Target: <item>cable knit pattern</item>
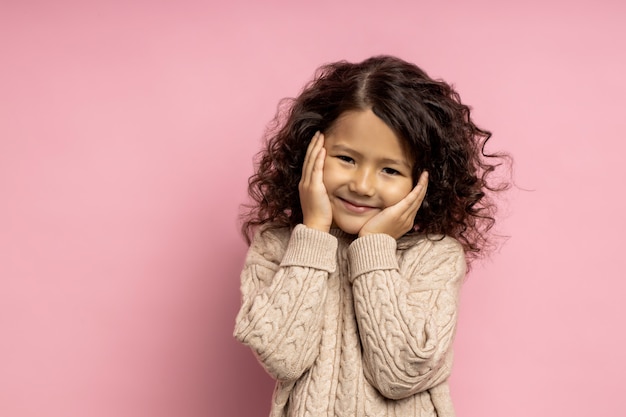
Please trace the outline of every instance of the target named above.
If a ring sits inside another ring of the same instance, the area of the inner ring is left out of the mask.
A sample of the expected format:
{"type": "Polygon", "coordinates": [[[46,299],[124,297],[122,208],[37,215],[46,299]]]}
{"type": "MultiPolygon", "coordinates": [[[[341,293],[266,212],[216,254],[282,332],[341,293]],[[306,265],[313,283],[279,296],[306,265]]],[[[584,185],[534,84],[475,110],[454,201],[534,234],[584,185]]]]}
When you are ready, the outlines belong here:
{"type": "Polygon", "coordinates": [[[452,365],[452,343],[455,330],[459,291],[467,268],[461,245],[450,237],[432,241],[422,236],[403,237],[398,242],[387,235],[379,234],[353,239],[339,230],[324,233],[298,225],[291,233],[284,229],[264,231],[257,235],[249,251],[241,278],[242,305],[236,320],[235,337],[252,349],[263,366],[277,381],[272,406],[271,417],[336,416],[454,417],[447,381],[452,365]]]}

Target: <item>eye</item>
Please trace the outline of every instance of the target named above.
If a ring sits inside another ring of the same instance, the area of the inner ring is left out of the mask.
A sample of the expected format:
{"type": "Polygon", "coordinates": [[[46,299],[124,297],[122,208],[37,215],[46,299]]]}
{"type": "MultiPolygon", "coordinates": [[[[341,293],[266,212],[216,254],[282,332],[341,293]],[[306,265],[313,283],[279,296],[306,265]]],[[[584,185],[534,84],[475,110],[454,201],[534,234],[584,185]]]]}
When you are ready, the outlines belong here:
{"type": "Polygon", "coordinates": [[[392,168],[389,168],[387,167],[382,169],[382,172],[389,175],[400,175],[400,173],[399,171],[392,168]]]}
{"type": "Polygon", "coordinates": [[[339,155],[335,157],[339,159],[347,163],[354,163],[354,159],[348,156],[344,155],[339,155]]]}

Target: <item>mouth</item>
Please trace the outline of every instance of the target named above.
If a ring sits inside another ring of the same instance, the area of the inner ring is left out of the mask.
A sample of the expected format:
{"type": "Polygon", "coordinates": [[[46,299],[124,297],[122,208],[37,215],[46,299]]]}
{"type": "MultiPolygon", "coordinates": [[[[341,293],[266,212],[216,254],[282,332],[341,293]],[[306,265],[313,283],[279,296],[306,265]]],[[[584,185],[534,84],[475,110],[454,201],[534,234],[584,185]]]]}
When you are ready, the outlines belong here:
{"type": "Polygon", "coordinates": [[[345,198],[338,197],[338,199],[347,210],[359,214],[366,213],[377,209],[377,207],[367,205],[356,201],[352,201],[344,199],[345,198]]]}

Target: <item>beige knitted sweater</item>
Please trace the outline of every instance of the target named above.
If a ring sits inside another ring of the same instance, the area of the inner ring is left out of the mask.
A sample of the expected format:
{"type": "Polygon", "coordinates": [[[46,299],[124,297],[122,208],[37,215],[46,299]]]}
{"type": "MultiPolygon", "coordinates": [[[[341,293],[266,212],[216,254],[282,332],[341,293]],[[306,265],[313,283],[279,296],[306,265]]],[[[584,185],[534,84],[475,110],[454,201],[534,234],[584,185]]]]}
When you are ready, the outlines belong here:
{"type": "Polygon", "coordinates": [[[422,236],[404,237],[397,241],[390,236],[381,234],[354,239],[335,228],[329,234],[298,225],[291,233],[285,229],[271,230],[257,235],[249,250],[241,277],[242,305],[236,319],[235,337],[252,348],[261,364],[277,381],[272,402],[271,417],[332,416],[454,417],[447,381],[452,363],[452,342],[455,330],[459,291],[466,269],[463,249],[457,241],[449,237],[432,241],[422,236]]]}

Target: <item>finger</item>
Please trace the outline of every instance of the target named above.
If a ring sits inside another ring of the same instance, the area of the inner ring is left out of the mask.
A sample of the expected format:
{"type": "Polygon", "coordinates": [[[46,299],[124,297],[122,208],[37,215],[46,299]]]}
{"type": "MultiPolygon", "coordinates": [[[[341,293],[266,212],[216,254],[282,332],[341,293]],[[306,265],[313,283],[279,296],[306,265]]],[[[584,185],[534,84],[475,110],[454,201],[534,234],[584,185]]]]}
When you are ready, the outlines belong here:
{"type": "Polygon", "coordinates": [[[418,182],[411,192],[407,196],[404,200],[406,204],[406,208],[405,212],[413,216],[415,215],[421,205],[426,194],[428,183],[428,174],[425,170],[420,176],[418,182]]]}
{"type": "Polygon", "coordinates": [[[306,179],[309,183],[309,185],[313,184],[317,181],[321,182],[322,178],[323,169],[325,153],[325,150],[323,146],[323,136],[318,132],[315,139],[315,144],[312,150],[308,163],[308,170],[306,179]]]}
{"type": "Polygon", "coordinates": [[[428,184],[428,174],[425,170],[420,176],[416,185],[407,196],[407,200],[411,200],[411,202],[417,200],[421,200],[425,196],[428,184]]]}
{"type": "Polygon", "coordinates": [[[310,175],[311,167],[314,160],[315,149],[319,138],[320,133],[318,130],[314,135],[309,144],[307,150],[303,164],[301,181],[307,181],[310,175]]]}
{"type": "Polygon", "coordinates": [[[417,199],[418,205],[421,205],[421,203],[425,197],[428,187],[428,185],[429,175],[427,171],[423,171],[421,175],[415,188],[417,189],[417,199]]]}
{"type": "Polygon", "coordinates": [[[311,156],[312,153],[316,143],[318,135],[319,132],[316,132],[308,144],[303,165],[303,173],[308,172],[310,164],[311,156]]]}
{"type": "Polygon", "coordinates": [[[326,153],[326,149],[323,147],[324,139],[323,135],[320,134],[318,137],[319,150],[317,150],[317,154],[314,163],[311,175],[311,178],[314,183],[323,183],[323,172],[326,153]]]}
{"type": "Polygon", "coordinates": [[[421,185],[424,189],[425,190],[427,188],[429,179],[429,174],[427,171],[423,171],[420,176],[417,185],[421,185]]]}

